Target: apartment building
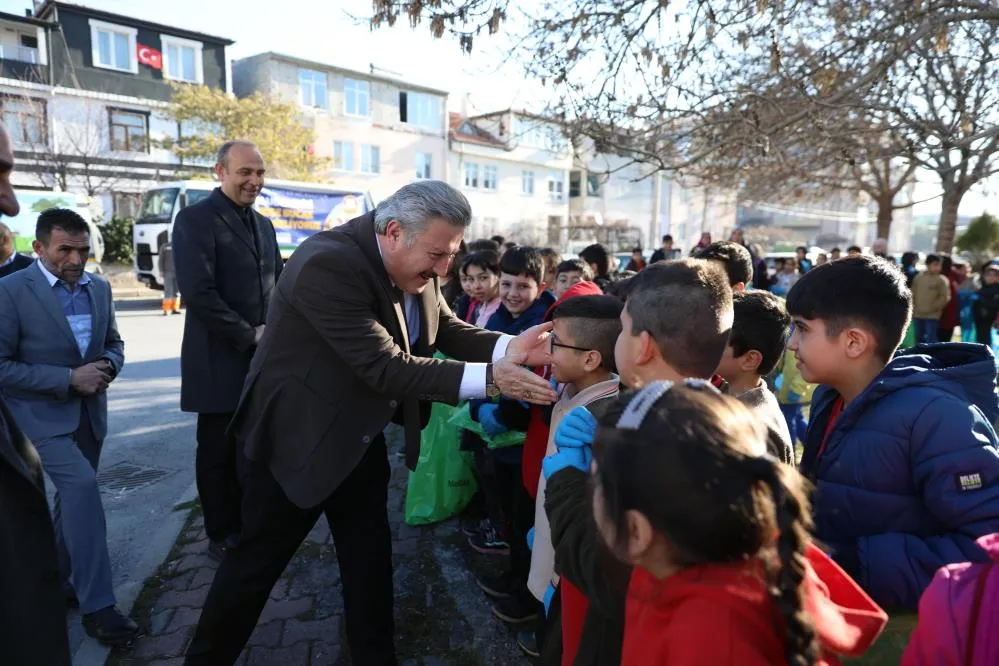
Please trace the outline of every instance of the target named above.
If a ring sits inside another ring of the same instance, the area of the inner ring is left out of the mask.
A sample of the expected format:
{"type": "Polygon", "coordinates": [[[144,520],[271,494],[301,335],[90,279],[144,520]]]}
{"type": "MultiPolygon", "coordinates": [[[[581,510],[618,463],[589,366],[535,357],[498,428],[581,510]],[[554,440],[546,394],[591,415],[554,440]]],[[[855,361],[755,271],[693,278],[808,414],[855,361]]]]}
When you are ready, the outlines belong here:
{"type": "Polygon", "coordinates": [[[450,113],[450,182],[464,193],[472,205],[473,221],[469,236],[475,238],[503,235],[524,244],[559,245],[564,241],[568,218],[567,175],[572,163],[571,150],[558,124],[526,112],[509,109],[467,118],[458,113],[450,113]]]}
{"type": "Polygon", "coordinates": [[[315,153],[331,160],[329,181],[344,188],[370,191],[376,202],[416,179],[447,179],[447,129],[446,118],[447,92],[414,84],[373,72],[365,73],[276,53],[269,52],[233,61],[233,91],[241,98],[257,91],[301,105],[304,122],[315,128],[315,153]]]}
{"type": "Polygon", "coordinates": [[[14,186],[23,189],[56,189],[90,195],[95,214],[136,215],[142,194],[151,184],[197,171],[208,171],[205,165],[182,165],[171,152],[158,145],[160,140],[179,137],[182,128],[158,115],[170,99],[171,80],[230,90],[226,51],[231,40],[68,3],[48,0],[22,16],[0,13],[0,111],[13,141],[18,167],[14,173],[14,186]]]}

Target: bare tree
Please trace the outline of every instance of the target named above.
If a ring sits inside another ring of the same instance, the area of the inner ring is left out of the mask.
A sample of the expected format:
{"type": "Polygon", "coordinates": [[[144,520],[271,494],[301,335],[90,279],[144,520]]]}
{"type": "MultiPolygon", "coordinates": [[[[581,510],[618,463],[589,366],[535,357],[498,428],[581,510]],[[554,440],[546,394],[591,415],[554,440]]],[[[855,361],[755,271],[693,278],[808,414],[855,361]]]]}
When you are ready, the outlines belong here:
{"type": "MultiPolygon", "coordinates": [[[[994,49],[987,40],[999,22],[999,5],[993,0],[692,0],[684,3],[659,0],[550,0],[534,5],[503,0],[376,0],[371,22],[374,29],[406,17],[414,25],[425,21],[435,37],[453,36],[467,53],[478,36],[509,30],[514,52],[528,74],[546,82],[552,93],[547,112],[566,123],[573,133],[591,138],[603,149],[625,154],[656,169],[686,172],[728,173],[731,179],[742,182],[744,170],[775,165],[798,173],[813,172],[815,187],[842,186],[863,190],[879,204],[879,229],[887,229],[899,195],[920,165],[941,173],[945,198],[939,245],[948,249],[954,238],[950,221],[966,188],[990,174],[989,162],[971,164],[957,157],[987,152],[999,136],[999,117],[989,113],[942,123],[932,133],[918,105],[919,94],[935,101],[944,85],[916,93],[933,78],[957,80],[947,72],[986,81],[971,74],[973,59],[989,70],[994,49]],[[939,45],[963,36],[967,49],[941,49],[939,45]]],[[[968,92],[966,107],[976,98],[968,92]]]]}

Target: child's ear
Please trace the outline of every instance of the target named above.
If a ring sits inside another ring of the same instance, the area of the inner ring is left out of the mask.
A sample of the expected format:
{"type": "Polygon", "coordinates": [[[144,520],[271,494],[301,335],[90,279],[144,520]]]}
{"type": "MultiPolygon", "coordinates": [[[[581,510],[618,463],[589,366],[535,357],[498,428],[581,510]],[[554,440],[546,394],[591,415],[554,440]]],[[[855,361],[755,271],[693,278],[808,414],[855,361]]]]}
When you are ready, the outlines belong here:
{"type": "Polygon", "coordinates": [[[853,327],[845,329],[842,333],[845,352],[848,358],[853,359],[857,359],[863,356],[868,352],[876,350],[877,343],[872,333],[862,328],[853,327]]]}
{"type": "Polygon", "coordinates": [[[594,350],[586,352],[586,357],[584,361],[584,369],[588,372],[592,372],[598,369],[602,363],[602,356],[601,352],[594,350]]]}
{"type": "Polygon", "coordinates": [[[639,511],[631,509],[625,512],[625,527],[627,531],[627,540],[626,545],[629,558],[633,563],[641,562],[648,554],[654,542],[655,533],[647,517],[639,511]]]}
{"type": "Polygon", "coordinates": [[[744,372],[756,372],[762,361],[762,354],[757,350],[748,350],[743,356],[738,358],[740,369],[744,372]]]}

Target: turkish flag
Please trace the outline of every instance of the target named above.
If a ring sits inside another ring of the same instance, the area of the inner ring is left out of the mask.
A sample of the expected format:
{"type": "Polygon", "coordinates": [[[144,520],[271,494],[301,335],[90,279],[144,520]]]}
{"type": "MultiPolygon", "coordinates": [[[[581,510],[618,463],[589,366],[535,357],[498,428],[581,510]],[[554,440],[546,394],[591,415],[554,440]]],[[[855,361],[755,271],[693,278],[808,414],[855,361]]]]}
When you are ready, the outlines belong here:
{"type": "Polygon", "coordinates": [[[155,69],[162,70],[162,53],[148,46],[137,43],[137,50],[138,62],[155,69]]]}

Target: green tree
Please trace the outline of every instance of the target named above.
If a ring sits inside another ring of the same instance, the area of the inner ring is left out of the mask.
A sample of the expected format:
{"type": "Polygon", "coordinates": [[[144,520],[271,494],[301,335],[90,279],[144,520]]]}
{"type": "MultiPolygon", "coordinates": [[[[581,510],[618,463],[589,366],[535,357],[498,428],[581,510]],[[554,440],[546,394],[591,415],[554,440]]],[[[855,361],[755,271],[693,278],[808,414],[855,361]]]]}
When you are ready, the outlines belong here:
{"type": "Polygon", "coordinates": [[[123,264],[131,264],[133,257],[133,219],[129,217],[122,217],[114,216],[108,223],[99,225],[104,243],[104,253],[101,261],[106,264],[116,263],[123,264]]]}
{"type": "Polygon", "coordinates": [[[165,114],[166,118],[177,122],[181,129],[181,138],[176,140],[168,139],[160,143],[184,161],[213,160],[223,141],[240,139],[253,141],[258,145],[268,164],[268,174],[278,178],[317,182],[325,180],[329,165],[328,160],[315,155],[313,151],[314,131],[302,122],[299,109],[294,105],[257,93],[245,98],[236,98],[220,90],[185,84],[173,84],[172,103],[165,114]]]}
{"type": "Polygon", "coordinates": [[[966,230],[957,239],[956,246],[960,251],[972,254],[976,265],[980,264],[994,256],[999,252],[999,219],[986,212],[971,220],[966,230]]]}

